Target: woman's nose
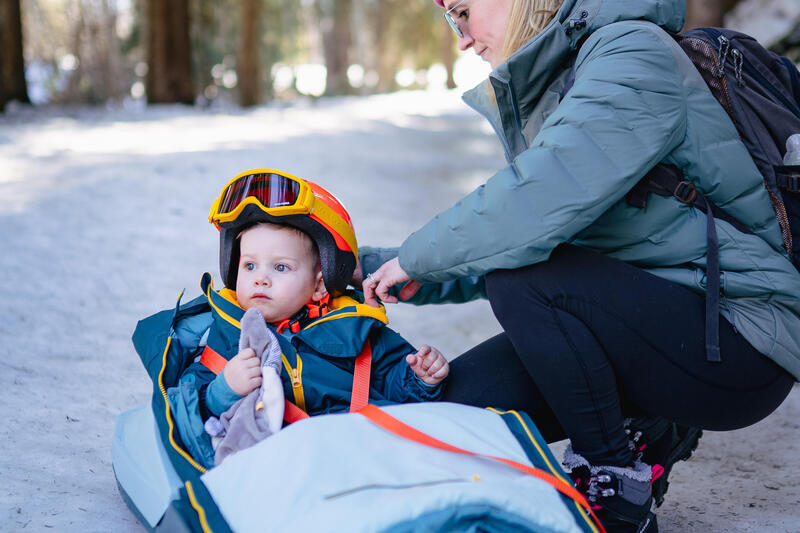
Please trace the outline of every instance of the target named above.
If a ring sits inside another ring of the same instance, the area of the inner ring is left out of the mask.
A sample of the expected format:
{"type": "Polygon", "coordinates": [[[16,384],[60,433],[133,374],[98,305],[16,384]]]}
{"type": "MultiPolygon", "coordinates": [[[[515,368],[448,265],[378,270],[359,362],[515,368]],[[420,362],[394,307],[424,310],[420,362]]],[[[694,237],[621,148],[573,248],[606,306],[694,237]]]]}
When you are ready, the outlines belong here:
{"type": "Polygon", "coordinates": [[[461,30],[463,36],[458,38],[457,42],[458,50],[464,51],[468,49],[473,46],[474,40],[468,31],[461,30]]]}

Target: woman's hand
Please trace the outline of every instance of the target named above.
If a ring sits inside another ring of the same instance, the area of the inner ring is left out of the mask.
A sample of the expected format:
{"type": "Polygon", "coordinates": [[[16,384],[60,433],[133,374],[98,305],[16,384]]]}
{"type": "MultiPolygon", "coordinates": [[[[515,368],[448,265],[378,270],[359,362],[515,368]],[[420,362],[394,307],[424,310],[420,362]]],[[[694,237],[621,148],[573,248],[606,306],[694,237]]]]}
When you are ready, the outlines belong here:
{"type": "Polygon", "coordinates": [[[367,276],[362,285],[365,301],[369,305],[375,307],[379,307],[378,298],[385,303],[397,303],[398,299],[388,293],[389,288],[398,283],[407,282],[400,292],[400,300],[406,300],[415,294],[422,285],[422,283],[412,280],[404,270],[400,267],[398,258],[394,258],[386,262],[375,272],[367,276]]]}

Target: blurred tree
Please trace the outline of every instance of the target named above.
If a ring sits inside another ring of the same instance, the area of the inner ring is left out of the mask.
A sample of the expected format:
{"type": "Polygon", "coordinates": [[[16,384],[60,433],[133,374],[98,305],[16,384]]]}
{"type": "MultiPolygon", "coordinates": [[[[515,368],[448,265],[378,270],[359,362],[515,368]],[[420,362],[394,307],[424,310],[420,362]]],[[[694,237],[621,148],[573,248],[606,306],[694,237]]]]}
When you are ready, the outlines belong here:
{"type": "Polygon", "coordinates": [[[191,11],[190,15],[192,23],[191,28],[192,70],[194,83],[200,93],[209,100],[213,99],[216,95],[217,90],[212,70],[215,64],[222,63],[224,56],[224,44],[222,24],[229,20],[230,16],[220,17],[224,12],[227,16],[228,10],[236,8],[227,1],[203,0],[196,0],[191,3],[191,11]]]}
{"type": "Polygon", "coordinates": [[[347,76],[347,71],[350,64],[350,49],[352,42],[352,23],[353,0],[316,0],[315,5],[321,33],[324,58],[327,71],[325,95],[342,95],[352,92],[347,76]]]}
{"type": "Polygon", "coordinates": [[[687,10],[686,23],[683,30],[699,27],[719,27],[723,26],[723,16],[737,4],[739,0],[687,0],[687,10]]]}
{"type": "Polygon", "coordinates": [[[237,66],[238,73],[239,99],[240,105],[245,107],[257,105],[261,101],[260,80],[261,67],[260,60],[260,32],[261,0],[241,0],[241,32],[237,66]]]}
{"type": "Polygon", "coordinates": [[[451,89],[457,87],[454,79],[454,68],[456,56],[455,51],[455,40],[453,31],[448,24],[441,24],[442,39],[441,40],[441,58],[447,72],[446,88],[451,89]]]}
{"type": "Polygon", "coordinates": [[[57,102],[82,103],[98,105],[120,97],[126,92],[127,87],[123,87],[120,51],[120,41],[116,34],[117,14],[116,9],[111,7],[108,0],[91,1],[87,0],[74,0],[69,2],[64,14],[68,22],[69,28],[67,48],[73,59],[69,72],[66,87],[60,95],[54,95],[53,100],[57,102]]]}
{"type": "Polygon", "coordinates": [[[260,56],[262,88],[262,98],[271,99],[274,95],[272,69],[275,64],[280,62],[295,63],[300,60],[301,42],[303,36],[300,31],[303,8],[301,4],[302,0],[264,0],[262,20],[262,33],[260,42],[261,50],[260,56]]]}
{"type": "Polygon", "coordinates": [[[400,59],[391,53],[391,48],[393,37],[391,30],[394,22],[398,17],[393,15],[397,3],[393,0],[374,0],[367,11],[367,19],[370,32],[373,38],[373,46],[374,68],[378,76],[378,82],[376,88],[377,92],[388,92],[396,89],[395,73],[399,67],[400,59]]]}
{"type": "Polygon", "coordinates": [[[375,41],[379,78],[378,90],[383,92],[397,89],[395,75],[400,68],[426,68],[435,63],[445,63],[451,72],[455,56],[448,56],[444,46],[449,46],[451,52],[455,42],[452,33],[442,17],[440,9],[432,2],[410,2],[406,0],[376,0],[370,13],[370,24],[375,41]],[[450,33],[445,44],[443,39],[443,24],[450,33]]]}
{"type": "Polygon", "coordinates": [[[797,64],[800,64],[800,21],[798,21],[790,32],[773,44],[770,48],[774,52],[788,57],[797,64]]]}
{"type": "Polygon", "coordinates": [[[193,104],[196,94],[192,76],[192,59],[190,39],[189,0],[147,0],[146,14],[147,24],[147,57],[148,69],[146,79],[147,102],[152,103],[180,103],[193,104]]]}
{"type": "Polygon", "coordinates": [[[20,0],[0,0],[0,111],[4,109],[7,102],[11,100],[16,100],[27,103],[31,101],[28,96],[23,55],[23,45],[22,22],[20,0]]]}

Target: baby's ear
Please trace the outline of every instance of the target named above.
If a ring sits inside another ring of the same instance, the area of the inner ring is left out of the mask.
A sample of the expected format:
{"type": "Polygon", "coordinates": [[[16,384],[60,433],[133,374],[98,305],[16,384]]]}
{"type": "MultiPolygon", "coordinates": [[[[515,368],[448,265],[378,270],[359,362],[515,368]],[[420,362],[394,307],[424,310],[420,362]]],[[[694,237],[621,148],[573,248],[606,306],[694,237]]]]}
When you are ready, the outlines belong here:
{"type": "Polygon", "coordinates": [[[325,297],[328,293],[327,289],[324,283],[321,270],[318,270],[315,276],[315,288],[314,292],[312,296],[313,301],[318,301],[325,297]]]}

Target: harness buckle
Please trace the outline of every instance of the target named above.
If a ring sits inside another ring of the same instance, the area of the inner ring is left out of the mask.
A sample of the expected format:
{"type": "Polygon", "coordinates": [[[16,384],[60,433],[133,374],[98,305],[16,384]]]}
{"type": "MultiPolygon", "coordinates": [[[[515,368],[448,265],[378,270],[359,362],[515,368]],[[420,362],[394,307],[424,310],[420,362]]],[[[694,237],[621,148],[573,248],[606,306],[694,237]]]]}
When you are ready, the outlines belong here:
{"type": "Polygon", "coordinates": [[[785,189],[790,192],[796,193],[800,193],[800,174],[790,174],[786,176],[785,185],[785,189]]]}
{"type": "Polygon", "coordinates": [[[678,184],[672,194],[676,199],[685,204],[689,205],[693,205],[698,195],[697,190],[694,185],[686,181],[680,181],[678,184]]]}

